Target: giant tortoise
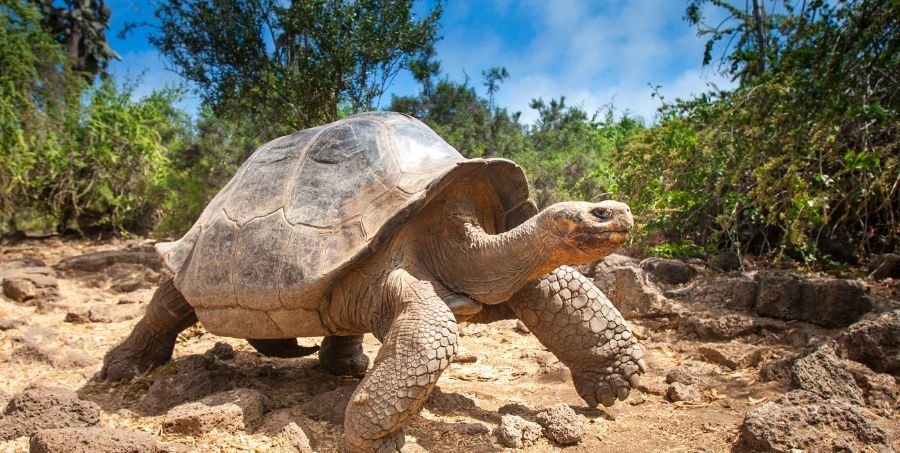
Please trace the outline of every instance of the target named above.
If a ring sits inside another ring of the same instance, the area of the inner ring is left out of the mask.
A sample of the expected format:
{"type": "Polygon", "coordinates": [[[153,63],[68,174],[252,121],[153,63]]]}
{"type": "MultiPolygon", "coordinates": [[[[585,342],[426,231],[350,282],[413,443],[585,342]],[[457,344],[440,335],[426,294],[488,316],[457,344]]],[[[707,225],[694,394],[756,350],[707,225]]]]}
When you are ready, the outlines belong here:
{"type": "Polygon", "coordinates": [[[317,350],[299,346],[295,338],[324,336],[318,359],[331,373],[364,376],[345,411],[345,447],[352,451],[395,451],[404,446],[403,428],[417,412],[458,350],[457,322],[487,322],[516,316],[571,370],[576,389],[590,407],[626,398],[645,368],[641,349],[617,310],[592,282],[567,265],[591,262],[608,255],[625,240],[634,223],[627,205],[613,201],[556,203],[538,214],[521,167],[505,159],[466,159],[424,124],[406,115],[382,112],[362,114],[272,140],[254,152],[180,240],[156,245],[160,257],[175,276],[157,289],[145,315],[128,338],[106,355],[102,375],[108,379],[124,379],[169,361],[179,332],[197,322],[216,335],[248,339],[261,354],[295,358],[317,350]],[[383,343],[370,371],[361,344],[363,334],[372,333],[383,343]]]}

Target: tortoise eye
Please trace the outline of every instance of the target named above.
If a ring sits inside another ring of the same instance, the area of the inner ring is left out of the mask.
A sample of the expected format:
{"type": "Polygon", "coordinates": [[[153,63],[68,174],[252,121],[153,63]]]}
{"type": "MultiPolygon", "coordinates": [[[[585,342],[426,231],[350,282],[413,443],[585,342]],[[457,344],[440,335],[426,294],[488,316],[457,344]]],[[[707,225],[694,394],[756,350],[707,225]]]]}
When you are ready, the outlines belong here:
{"type": "Polygon", "coordinates": [[[602,221],[606,221],[611,217],[611,213],[607,209],[601,208],[593,208],[590,212],[594,217],[602,221]]]}

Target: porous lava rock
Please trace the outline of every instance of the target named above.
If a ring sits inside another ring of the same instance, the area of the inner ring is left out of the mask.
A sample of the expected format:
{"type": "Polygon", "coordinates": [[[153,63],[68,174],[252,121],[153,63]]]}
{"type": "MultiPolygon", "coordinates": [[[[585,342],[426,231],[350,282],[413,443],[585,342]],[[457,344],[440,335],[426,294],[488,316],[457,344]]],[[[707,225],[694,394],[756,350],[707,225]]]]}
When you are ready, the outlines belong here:
{"type": "Polygon", "coordinates": [[[742,263],[739,255],[735,252],[726,250],[718,254],[709,261],[709,265],[713,268],[723,272],[732,272],[741,269],[742,263]]]}
{"type": "Polygon", "coordinates": [[[212,357],[205,356],[190,356],[171,364],[166,365],[168,373],[163,373],[153,382],[145,395],[139,403],[138,408],[141,412],[152,415],[159,414],[174,406],[189,401],[196,401],[208,395],[232,389],[241,382],[242,375],[232,369],[225,366],[219,366],[212,357]]]}
{"type": "Polygon", "coordinates": [[[673,382],[668,387],[666,391],[666,397],[669,401],[678,402],[699,403],[703,399],[702,394],[696,385],[686,385],[679,382],[673,382]]]}
{"type": "Polygon", "coordinates": [[[758,284],[754,279],[744,275],[720,277],[706,279],[698,283],[698,285],[683,293],[674,293],[690,304],[702,306],[706,309],[713,308],[723,308],[745,312],[751,311],[757,298],[758,284]]]}
{"type": "Polygon", "coordinates": [[[65,274],[76,274],[80,272],[103,272],[115,264],[138,264],[159,272],[162,268],[162,264],[153,246],[148,244],[142,244],[130,248],[115,250],[91,252],[65,258],[55,265],[55,269],[65,274]]]}
{"type": "Polygon", "coordinates": [[[887,253],[874,256],[869,269],[871,276],[877,280],[882,280],[888,278],[900,279],[900,255],[892,253],[887,253]]]}
{"type": "Polygon", "coordinates": [[[59,369],[65,369],[82,368],[96,364],[97,360],[77,350],[72,350],[64,351],[57,347],[40,344],[31,337],[22,336],[15,339],[19,345],[14,348],[11,354],[11,360],[15,362],[24,363],[44,363],[59,369]]]}
{"type": "Polygon", "coordinates": [[[585,275],[592,279],[596,286],[605,294],[609,297],[615,288],[615,270],[624,267],[628,267],[639,268],[639,260],[623,255],[613,253],[586,269],[585,275]]]}
{"type": "Polygon", "coordinates": [[[875,371],[892,374],[896,377],[900,377],[900,310],[894,310],[877,316],[872,319],[861,321],[851,326],[839,336],[837,342],[842,355],[853,360],[866,364],[875,371]]]}
{"type": "Polygon", "coordinates": [[[303,408],[317,419],[336,424],[343,424],[346,407],[356,387],[352,385],[340,386],[330,391],[318,394],[308,401],[303,404],[303,408]]]}
{"type": "Polygon", "coordinates": [[[28,325],[29,321],[25,318],[17,318],[13,319],[0,319],[0,331],[6,331],[19,328],[28,325]]]}
{"type": "Polygon", "coordinates": [[[797,449],[808,451],[891,451],[887,432],[880,421],[868,415],[865,410],[844,400],[826,400],[813,393],[802,390],[795,390],[784,395],[776,400],[751,409],[747,413],[741,428],[741,437],[744,444],[755,451],[790,451],[797,449]]]}
{"type": "Polygon", "coordinates": [[[31,436],[29,444],[29,453],[95,453],[99,452],[108,453],[152,453],[158,450],[156,442],[152,437],[144,433],[108,428],[61,428],[41,430],[31,436]]]}
{"type": "Polygon", "coordinates": [[[685,331],[695,334],[700,340],[713,341],[730,340],[755,334],[761,334],[765,331],[772,332],[777,332],[785,329],[782,321],[754,316],[744,313],[711,309],[694,313],[682,319],[681,325],[685,331]]]}
{"type": "Polygon", "coordinates": [[[0,439],[6,440],[21,436],[29,436],[40,430],[59,428],[86,427],[94,426],[99,423],[101,411],[99,406],[92,402],[80,400],[73,391],[56,387],[33,386],[12,397],[8,403],[0,420],[0,439]]]}
{"type": "Polygon", "coordinates": [[[668,385],[677,382],[685,385],[695,385],[701,389],[708,389],[719,372],[717,368],[711,365],[704,363],[697,363],[684,365],[671,369],[666,374],[665,381],[668,385]]]}
{"type": "Polygon", "coordinates": [[[264,402],[264,395],[257,390],[246,388],[240,388],[208,396],[199,401],[176,406],[168,411],[163,422],[163,429],[168,432],[195,436],[207,433],[215,429],[234,434],[239,434],[255,430],[262,421],[264,402]]]}
{"type": "Polygon", "coordinates": [[[719,365],[734,370],[756,366],[761,361],[763,350],[759,348],[738,343],[720,343],[718,344],[710,344],[698,347],[698,351],[702,358],[708,362],[719,365]]]}
{"type": "Polygon", "coordinates": [[[133,319],[143,315],[144,307],[136,304],[114,305],[116,306],[98,305],[94,305],[89,307],[81,306],[71,307],[66,314],[65,321],[76,324],[97,323],[107,323],[120,322],[133,319]]]}
{"type": "Polygon", "coordinates": [[[283,408],[271,412],[265,415],[263,422],[258,432],[269,436],[279,436],[286,440],[296,451],[303,453],[311,452],[315,451],[315,444],[312,431],[300,418],[294,415],[293,411],[289,408],[283,408]]]}
{"type": "Polygon", "coordinates": [[[584,432],[581,420],[572,408],[565,404],[561,403],[538,412],[535,416],[536,421],[544,428],[544,433],[546,437],[555,442],[562,445],[569,445],[578,443],[581,439],[584,432]]]}
{"type": "Polygon", "coordinates": [[[643,260],[640,265],[642,269],[646,272],[657,282],[669,285],[677,285],[689,282],[696,274],[695,269],[688,264],[680,260],[660,258],[654,257],[643,260]]]}
{"type": "Polygon", "coordinates": [[[860,319],[862,315],[870,311],[873,306],[873,299],[865,294],[865,287],[859,281],[830,278],[804,278],[795,273],[777,270],[765,270],[757,273],[756,277],[759,287],[755,308],[758,314],[779,319],[803,321],[829,328],[846,327],[860,319]]]}
{"type": "Polygon", "coordinates": [[[651,318],[669,315],[674,313],[669,303],[656,285],[649,281],[647,276],[640,267],[620,267],[615,270],[615,287],[607,294],[613,303],[626,318],[633,317],[637,318],[644,317],[651,318]]]}
{"type": "Polygon", "coordinates": [[[815,352],[798,359],[791,368],[792,380],[792,386],[815,394],[829,400],[846,400],[852,403],[861,405],[865,404],[863,395],[847,365],[840,358],[836,356],[833,348],[826,344],[819,348],[815,352]]]}
{"type": "Polygon", "coordinates": [[[54,301],[59,298],[58,284],[56,272],[52,268],[46,267],[24,267],[0,270],[0,278],[4,295],[17,302],[34,305],[54,301]]]}
{"type": "Polygon", "coordinates": [[[502,415],[500,424],[495,430],[495,434],[499,442],[503,445],[510,448],[522,448],[534,444],[541,436],[541,425],[524,419],[516,415],[502,415]]]}

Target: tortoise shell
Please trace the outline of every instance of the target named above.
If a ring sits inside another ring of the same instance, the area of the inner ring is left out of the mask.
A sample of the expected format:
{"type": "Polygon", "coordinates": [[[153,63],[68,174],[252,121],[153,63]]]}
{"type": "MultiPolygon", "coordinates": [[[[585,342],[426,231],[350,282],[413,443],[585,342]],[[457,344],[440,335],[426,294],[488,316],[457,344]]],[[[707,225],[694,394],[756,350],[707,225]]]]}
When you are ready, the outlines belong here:
{"type": "Polygon", "coordinates": [[[422,122],[403,114],[379,112],[356,115],[336,122],[275,139],[256,150],[238,170],[233,178],[212,200],[186,235],[177,241],[156,245],[164,264],[175,273],[175,285],[193,307],[204,326],[214,334],[243,338],[289,338],[330,334],[316,311],[328,298],[332,287],[348,270],[384,245],[395,231],[452,182],[474,179],[488,181],[503,212],[496,213],[501,225],[509,230],[537,212],[529,197],[526,176],[515,163],[502,159],[466,159],[422,122]]]}

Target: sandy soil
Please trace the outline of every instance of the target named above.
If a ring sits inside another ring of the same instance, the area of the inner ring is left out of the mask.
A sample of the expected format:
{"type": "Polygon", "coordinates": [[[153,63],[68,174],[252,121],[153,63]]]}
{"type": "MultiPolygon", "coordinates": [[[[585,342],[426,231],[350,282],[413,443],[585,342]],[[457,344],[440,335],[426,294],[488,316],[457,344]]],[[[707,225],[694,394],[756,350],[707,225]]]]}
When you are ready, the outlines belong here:
{"type": "MultiPolygon", "coordinates": [[[[500,411],[521,410],[536,411],[561,402],[569,405],[580,415],[586,431],[581,443],[564,449],[571,452],[730,451],[738,438],[740,425],[747,409],[772,399],[787,390],[785,384],[757,382],[758,368],[731,370],[719,367],[711,388],[705,391],[705,403],[671,403],[665,399],[665,375],[670,368],[703,361],[696,349],[706,343],[680,338],[663,323],[651,329],[635,322],[635,331],[645,347],[649,369],[638,392],[634,390],[628,399],[610,408],[590,409],[577,395],[567,371],[532,335],[515,331],[515,321],[502,321],[485,326],[462,326],[461,351],[478,359],[473,363],[454,363],[440,379],[438,392],[406,431],[408,448],[413,452],[478,451],[504,451],[492,433],[468,434],[464,428],[471,422],[492,429],[500,422],[500,411]]],[[[183,444],[197,451],[291,451],[283,438],[258,434],[232,435],[215,431],[198,438],[168,434],[162,431],[162,416],[140,415],[136,407],[154,379],[170,371],[171,364],[123,385],[90,380],[99,371],[104,353],[127,336],[137,319],[114,323],[75,324],[64,321],[68,307],[84,304],[116,305],[123,294],[114,293],[104,285],[60,277],[61,308],[43,313],[0,296],[0,318],[28,318],[29,325],[0,332],[0,393],[15,394],[34,382],[77,390],[82,398],[97,402],[105,410],[101,425],[149,433],[161,442],[183,444]],[[17,362],[10,354],[22,334],[63,351],[79,350],[97,361],[93,366],[63,370],[42,362],[17,362]]],[[[342,427],[322,421],[302,408],[302,403],[317,394],[358,381],[330,376],[321,369],[315,356],[298,359],[273,359],[260,356],[243,340],[215,337],[196,325],[181,336],[175,351],[175,361],[207,351],[221,340],[233,346],[237,357],[220,365],[238,371],[242,386],[254,387],[269,397],[268,409],[288,407],[310,428],[319,451],[340,451],[342,427]]],[[[52,265],[64,257],[91,251],[122,247],[118,244],[52,240],[28,241],[0,249],[0,262],[27,256],[39,258],[52,265]]],[[[28,441],[25,437],[0,443],[0,451],[27,451],[28,441]]],[[[547,451],[561,448],[544,438],[523,451],[547,451]]],[[[767,354],[776,356],[794,351],[786,346],[773,346],[768,341],[767,354]]],[[[380,343],[368,335],[364,348],[374,358],[380,343]]],[[[148,302],[152,289],[142,289],[135,296],[148,302]]],[[[731,347],[752,349],[754,344],[734,343],[731,347]]],[[[321,338],[301,339],[303,345],[318,343],[321,338]]]]}

